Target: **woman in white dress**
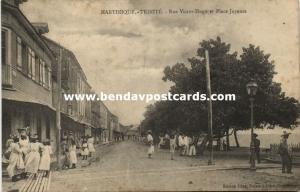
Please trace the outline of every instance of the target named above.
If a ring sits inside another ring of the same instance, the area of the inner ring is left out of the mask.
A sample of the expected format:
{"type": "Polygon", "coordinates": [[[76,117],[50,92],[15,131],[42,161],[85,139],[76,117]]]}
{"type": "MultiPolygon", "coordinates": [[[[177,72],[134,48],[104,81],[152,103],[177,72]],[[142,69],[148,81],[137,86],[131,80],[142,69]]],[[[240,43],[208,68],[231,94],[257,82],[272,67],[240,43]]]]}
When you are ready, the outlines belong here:
{"type": "Polygon", "coordinates": [[[87,156],[89,155],[89,151],[87,142],[85,138],[83,140],[81,152],[81,156],[83,157],[82,160],[87,160],[87,156]]]}
{"type": "Polygon", "coordinates": [[[153,153],[154,153],[154,149],[153,138],[151,134],[152,133],[151,130],[148,130],[147,141],[149,146],[148,151],[148,158],[151,158],[153,153]]]}
{"type": "Polygon", "coordinates": [[[73,166],[71,167],[72,169],[76,168],[77,161],[76,148],[76,143],[73,139],[69,148],[70,158],[70,164],[73,166]]]}
{"type": "Polygon", "coordinates": [[[8,174],[10,178],[11,178],[13,182],[17,181],[17,176],[18,176],[17,172],[20,170],[24,169],[24,164],[23,160],[22,153],[19,143],[18,142],[19,140],[16,136],[13,140],[13,144],[12,142],[10,145],[11,152],[9,160],[9,164],[7,168],[8,174]]]}
{"type": "Polygon", "coordinates": [[[42,155],[39,166],[39,170],[43,171],[45,172],[44,177],[48,177],[50,169],[51,159],[51,155],[53,154],[50,141],[49,139],[46,139],[44,143],[44,146],[42,148],[42,155]]]}
{"type": "Polygon", "coordinates": [[[28,173],[34,174],[34,178],[36,178],[36,175],[39,167],[40,159],[40,155],[39,151],[42,147],[40,143],[38,142],[37,141],[38,138],[37,135],[34,135],[32,138],[32,143],[30,143],[29,148],[29,152],[27,156],[26,155],[25,166],[25,172],[28,173]]]}
{"type": "Polygon", "coordinates": [[[87,144],[88,144],[89,155],[91,158],[93,152],[94,153],[95,153],[94,142],[94,138],[92,136],[88,136],[87,144]]]}

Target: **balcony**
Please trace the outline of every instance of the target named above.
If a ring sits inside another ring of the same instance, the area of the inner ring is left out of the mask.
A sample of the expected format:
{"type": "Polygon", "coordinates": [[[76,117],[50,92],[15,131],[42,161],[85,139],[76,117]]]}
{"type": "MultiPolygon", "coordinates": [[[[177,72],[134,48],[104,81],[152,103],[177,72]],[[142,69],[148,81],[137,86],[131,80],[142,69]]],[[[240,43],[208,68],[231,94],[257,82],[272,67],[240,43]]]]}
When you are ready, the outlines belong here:
{"type": "Polygon", "coordinates": [[[9,65],[2,65],[2,87],[5,88],[12,88],[12,67],[9,65]]]}

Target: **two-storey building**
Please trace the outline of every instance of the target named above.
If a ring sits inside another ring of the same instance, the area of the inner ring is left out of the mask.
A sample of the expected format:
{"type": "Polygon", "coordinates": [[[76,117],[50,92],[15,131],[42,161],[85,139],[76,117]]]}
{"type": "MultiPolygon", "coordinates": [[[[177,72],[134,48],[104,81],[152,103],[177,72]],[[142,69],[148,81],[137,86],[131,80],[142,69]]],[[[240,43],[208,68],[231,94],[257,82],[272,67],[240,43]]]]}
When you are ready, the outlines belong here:
{"type": "Polygon", "coordinates": [[[8,138],[10,134],[15,134],[19,128],[29,127],[30,134],[38,134],[41,141],[46,138],[55,139],[55,110],[52,104],[52,84],[51,75],[52,65],[55,64],[55,56],[44,41],[41,34],[48,32],[47,24],[42,25],[30,23],[20,10],[19,5],[25,0],[4,0],[1,2],[2,34],[2,110],[2,138],[4,141],[8,138]]]}

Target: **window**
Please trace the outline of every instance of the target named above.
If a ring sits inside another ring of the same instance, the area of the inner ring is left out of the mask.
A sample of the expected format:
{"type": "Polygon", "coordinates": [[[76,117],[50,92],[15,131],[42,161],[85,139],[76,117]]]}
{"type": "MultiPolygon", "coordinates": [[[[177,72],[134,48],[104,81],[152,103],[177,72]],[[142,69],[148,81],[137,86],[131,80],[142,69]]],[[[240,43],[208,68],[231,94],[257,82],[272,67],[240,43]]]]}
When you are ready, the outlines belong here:
{"type": "Polygon", "coordinates": [[[51,71],[49,67],[48,70],[49,68],[48,73],[48,88],[51,89],[51,71]]]}
{"type": "Polygon", "coordinates": [[[38,56],[35,56],[35,81],[39,83],[40,81],[40,60],[38,56]]]}
{"type": "Polygon", "coordinates": [[[40,77],[39,81],[40,85],[43,85],[43,60],[39,59],[39,67],[40,65],[39,70],[39,77],[40,77]]]}
{"type": "Polygon", "coordinates": [[[22,48],[22,52],[21,50],[22,56],[22,70],[24,74],[27,74],[28,72],[28,61],[27,56],[28,58],[27,53],[28,51],[26,47],[26,44],[22,42],[21,44],[22,48]]]}
{"type": "Polygon", "coordinates": [[[2,53],[2,65],[7,65],[7,32],[6,30],[2,30],[2,37],[1,35],[2,41],[1,45],[2,53]]]}
{"type": "Polygon", "coordinates": [[[46,66],[44,60],[43,62],[43,66],[42,64],[43,68],[43,86],[46,86],[46,73],[47,75],[46,70],[46,66]]]}
{"type": "Polygon", "coordinates": [[[49,71],[47,66],[45,64],[45,80],[44,84],[46,88],[49,88],[49,71]]]}
{"type": "Polygon", "coordinates": [[[20,37],[17,37],[17,69],[21,70],[22,68],[22,41],[20,37]]]}
{"type": "Polygon", "coordinates": [[[34,51],[30,48],[28,46],[28,77],[32,78],[34,81],[35,77],[35,55],[34,51]]]}

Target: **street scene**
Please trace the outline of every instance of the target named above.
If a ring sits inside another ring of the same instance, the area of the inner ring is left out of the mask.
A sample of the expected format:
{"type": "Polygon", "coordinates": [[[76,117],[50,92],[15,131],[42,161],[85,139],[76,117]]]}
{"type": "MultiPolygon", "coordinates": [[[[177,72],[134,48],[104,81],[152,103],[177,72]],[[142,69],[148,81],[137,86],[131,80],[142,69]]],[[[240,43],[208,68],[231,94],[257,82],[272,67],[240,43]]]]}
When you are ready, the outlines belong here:
{"type": "Polygon", "coordinates": [[[256,0],[246,3],[242,0],[189,0],[185,2],[178,0],[155,1],[117,0],[108,1],[78,0],[2,0],[1,5],[1,77],[2,83],[1,96],[2,191],[12,192],[75,191],[241,191],[300,191],[300,98],[299,13],[297,0],[285,1],[256,0]]]}

